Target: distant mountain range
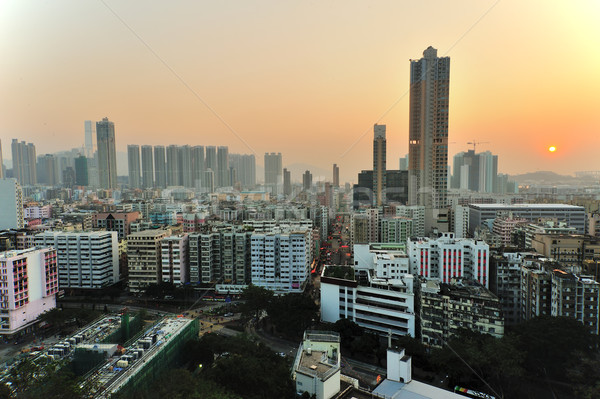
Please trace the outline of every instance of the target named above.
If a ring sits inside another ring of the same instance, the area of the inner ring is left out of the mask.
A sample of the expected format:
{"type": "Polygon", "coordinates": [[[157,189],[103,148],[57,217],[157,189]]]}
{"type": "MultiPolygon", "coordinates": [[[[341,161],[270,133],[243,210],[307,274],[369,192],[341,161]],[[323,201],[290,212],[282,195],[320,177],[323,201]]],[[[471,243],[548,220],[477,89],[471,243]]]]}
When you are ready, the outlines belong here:
{"type": "Polygon", "coordinates": [[[522,184],[550,184],[554,185],[565,184],[573,184],[591,182],[596,181],[592,178],[582,178],[569,175],[563,175],[550,171],[537,171],[515,175],[511,175],[510,179],[522,184]]]}

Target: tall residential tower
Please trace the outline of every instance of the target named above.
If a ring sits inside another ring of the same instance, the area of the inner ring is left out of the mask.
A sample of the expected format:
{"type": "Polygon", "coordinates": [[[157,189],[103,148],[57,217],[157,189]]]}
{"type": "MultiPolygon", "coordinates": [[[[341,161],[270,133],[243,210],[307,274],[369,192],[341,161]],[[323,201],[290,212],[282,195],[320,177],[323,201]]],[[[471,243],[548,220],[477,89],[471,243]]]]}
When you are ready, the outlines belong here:
{"type": "Polygon", "coordinates": [[[105,117],[101,121],[96,123],[97,148],[98,160],[98,168],[100,188],[109,189],[117,189],[116,151],[114,123],[105,117]]]}
{"type": "Polygon", "coordinates": [[[433,209],[440,209],[446,206],[448,182],[448,122],[450,57],[437,57],[437,50],[430,46],[423,53],[423,58],[416,60],[411,60],[410,71],[409,147],[409,205],[421,205],[426,207],[426,223],[431,226],[433,209]]]}
{"type": "Polygon", "coordinates": [[[383,197],[386,186],[386,125],[379,125],[375,124],[374,127],[373,156],[373,205],[378,207],[383,205],[383,197]]]}

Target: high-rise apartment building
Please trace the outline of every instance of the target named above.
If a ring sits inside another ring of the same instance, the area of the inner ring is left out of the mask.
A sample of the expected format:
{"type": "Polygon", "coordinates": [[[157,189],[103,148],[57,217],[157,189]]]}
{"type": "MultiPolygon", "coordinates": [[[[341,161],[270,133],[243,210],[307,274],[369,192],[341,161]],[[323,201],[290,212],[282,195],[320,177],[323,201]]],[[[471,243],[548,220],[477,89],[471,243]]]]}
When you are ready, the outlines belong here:
{"type": "Polygon", "coordinates": [[[437,50],[430,46],[423,52],[423,58],[416,60],[411,60],[410,71],[409,152],[409,205],[422,205],[426,207],[428,225],[433,224],[432,210],[446,207],[448,182],[448,122],[450,61],[450,57],[437,57],[437,50]]]}
{"type": "Polygon", "coordinates": [[[3,285],[0,289],[0,335],[10,336],[22,331],[31,331],[39,315],[56,307],[55,295],[58,291],[57,250],[50,248],[30,249],[18,251],[8,251],[0,254],[0,273],[3,277],[3,285]]]}
{"type": "Polygon", "coordinates": [[[177,145],[169,145],[166,149],[166,171],[167,173],[166,178],[166,182],[167,186],[177,186],[181,185],[180,176],[179,151],[177,145]]]}
{"type": "Polygon", "coordinates": [[[17,139],[13,139],[11,144],[13,168],[13,175],[17,180],[21,186],[37,184],[36,151],[34,143],[27,143],[23,141],[19,143],[17,139]]]}
{"type": "Polygon", "coordinates": [[[281,153],[265,153],[264,158],[265,182],[265,186],[271,188],[271,191],[276,194],[277,185],[282,183],[282,157],[281,153]]]}
{"type": "Polygon", "coordinates": [[[252,284],[272,290],[278,293],[299,293],[303,291],[309,276],[310,268],[313,258],[311,250],[312,246],[312,235],[310,230],[294,231],[275,233],[253,233],[251,240],[251,278],[252,284]]]}
{"type": "Polygon", "coordinates": [[[289,197],[290,196],[292,192],[291,177],[291,173],[287,168],[283,168],[283,193],[284,195],[289,197]]]}
{"type": "Polygon", "coordinates": [[[205,168],[205,155],[204,146],[193,146],[192,149],[192,166],[193,170],[192,175],[194,185],[192,186],[198,189],[202,188],[202,182],[204,174],[205,168]]]}
{"type": "Polygon", "coordinates": [[[451,183],[452,188],[490,193],[498,191],[498,156],[488,151],[481,153],[476,153],[473,149],[468,151],[459,153],[454,156],[453,167],[453,173],[451,183]]]}
{"type": "Polygon", "coordinates": [[[383,205],[383,198],[386,185],[386,125],[379,125],[375,124],[374,127],[373,154],[373,188],[374,192],[373,199],[373,205],[378,207],[383,205]]]}
{"type": "Polygon", "coordinates": [[[37,173],[38,183],[43,184],[50,186],[58,185],[59,179],[57,175],[57,170],[56,159],[53,154],[44,154],[46,155],[39,156],[37,160],[37,173]]]}
{"type": "Polygon", "coordinates": [[[153,151],[152,146],[148,145],[142,145],[141,148],[141,156],[142,178],[142,188],[153,188],[154,186],[153,158],[153,151]]]}
{"type": "Polygon", "coordinates": [[[166,165],[165,146],[154,146],[154,163],[155,183],[155,187],[162,188],[166,188],[167,184],[167,172],[166,165]]]}
{"type": "Polygon", "coordinates": [[[140,232],[129,234],[127,238],[128,273],[129,277],[129,290],[133,292],[137,292],[142,290],[150,284],[157,284],[161,281],[162,275],[162,258],[161,241],[172,233],[170,230],[145,230],[140,232]]]}
{"type": "Polygon", "coordinates": [[[232,185],[229,179],[229,154],[227,146],[219,146],[217,149],[217,172],[216,170],[217,178],[217,187],[226,187],[232,185]]]}
{"type": "Polygon", "coordinates": [[[97,149],[99,181],[100,188],[109,189],[117,189],[117,174],[116,155],[115,132],[114,123],[105,117],[100,122],[96,122],[97,149]]]}
{"type": "Polygon", "coordinates": [[[308,191],[311,189],[312,185],[312,175],[309,171],[307,169],[303,175],[303,189],[304,191],[308,191]]]}
{"type": "Polygon", "coordinates": [[[140,157],[140,149],[139,145],[127,145],[128,162],[128,166],[129,184],[130,188],[141,188],[141,180],[140,157]]]}
{"type": "Polygon", "coordinates": [[[212,170],[215,175],[215,179],[216,179],[217,167],[217,150],[215,146],[206,146],[205,149],[205,170],[209,170],[208,169],[212,170]]]}
{"type": "Polygon", "coordinates": [[[229,154],[229,165],[235,169],[237,178],[243,188],[250,188],[256,185],[256,165],[255,156],[252,154],[229,154]]]}
{"type": "Polygon", "coordinates": [[[187,234],[181,234],[183,235],[172,236],[164,238],[161,242],[162,271],[161,276],[161,282],[168,282],[179,285],[189,282],[189,263],[188,259],[189,249],[189,238],[187,234]]]}
{"type": "Polygon", "coordinates": [[[8,179],[0,179],[0,202],[2,209],[0,212],[0,230],[5,229],[20,229],[24,227],[23,195],[21,188],[16,179],[12,178],[8,179]]]}
{"type": "Polygon", "coordinates": [[[92,158],[94,155],[94,142],[95,126],[91,120],[84,121],[85,141],[85,156],[88,158],[92,158]]]}
{"type": "Polygon", "coordinates": [[[52,247],[57,249],[59,283],[60,289],[71,288],[100,289],[119,282],[119,253],[117,232],[98,231],[96,232],[46,232],[35,235],[35,244],[39,247],[52,247]]]}
{"type": "Polygon", "coordinates": [[[89,182],[88,171],[88,159],[83,155],[81,155],[75,159],[75,179],[76,185],[81,186],[88,186],[89,182]]]}
{"type": "Polygon", "coordinates": [[[194,186],[193,166],[192,151],[191,147],[188,144],[183,146],[179,146],[178,150],[179,180],[181,185],[188,188],[193,188],[194,186]]]}
{"type": "Polygon", "coordinates": [[[453,278],[465,278],[476,281],[487,288],[489,287],[489,246],[483,241],[468,239],[456,239],[453,233],[445,233],[437,239],[421,238],[412,238],[408,241],[407,252],[410,258],[412,274],[438,280],[443,283],[450,283],[453,278]]]}
{"type": "Polygon", "coordinates": [[[337,188],[339,187],[339,168],[337,164],[333,164],[333,186],[337,188]]]}

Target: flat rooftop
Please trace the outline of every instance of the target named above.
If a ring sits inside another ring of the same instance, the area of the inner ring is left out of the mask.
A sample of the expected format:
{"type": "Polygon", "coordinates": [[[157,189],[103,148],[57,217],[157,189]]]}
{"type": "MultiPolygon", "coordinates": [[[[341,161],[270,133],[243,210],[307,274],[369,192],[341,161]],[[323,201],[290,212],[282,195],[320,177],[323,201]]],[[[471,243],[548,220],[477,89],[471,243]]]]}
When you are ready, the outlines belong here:
{"type": "Polygon", "coordinates": [[[315,375],[321,378],[325,377],[331,370],[338,365],[327,363],[327,353],[323,351],[318,351],[312,350],[310,354],[305,350],[303,351],[297,371],[306,374],[315,375]]]}

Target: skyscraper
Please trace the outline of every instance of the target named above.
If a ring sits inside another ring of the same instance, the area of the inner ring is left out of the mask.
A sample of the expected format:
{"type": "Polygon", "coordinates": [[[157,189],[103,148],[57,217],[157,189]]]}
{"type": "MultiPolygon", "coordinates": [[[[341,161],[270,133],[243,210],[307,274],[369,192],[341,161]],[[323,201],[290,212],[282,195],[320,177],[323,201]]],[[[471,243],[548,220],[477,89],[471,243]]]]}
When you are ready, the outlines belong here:
{"type": "Polygon", "coordinates": [[[142,188],[151,188],[154,186],[153,167],[153,159],[152,146],[148,145],[141,145],[142,177],[142,188]]]}
{"type": "Polygon", "coordinates": [[[281,153],[265,153],[264,159],[265,171],[265,186],[275,187],[282,182],[282,157],[281,153]]]}
{"type": "Polygon", "coordinates": [[[306,170],[304,174],[303,175],[303,189],[304,191],[308,191],[311,189],[312,185],[312,175],[309,170],[306,170]]]}
{"type": "Polygon", "coordinates": [[[95,127],[92,121],[88,120],[84,122],[85,136],[85,156],[91,159],[94,155],[93,136],[95,132],[95,127]]]}
{"type": "Polygon", "coordinates": [[[216,185],[220,187],[225,187],[231,185],[229,181],[229,169],[228,146],[219,146],[217,149],[217,168],[216,185]]]}
{"type": "Polygon", "coordinates": [[[140,156],[140,149],[139,145],[127,145],[128,161],[128,166],[129,184],[130,188],[140,188],[141,186],[140,156]]]}
{"type": "Polygon", "coordinates": [[[411,60],[410,69],[409,153],[409,205],[424,205],[428,214],[432,214],[431,210],[441,208],[446,205],[447,192],[448,158],[448,122],[450,57],[437,57],[437,50],[430,46],[423,53],[423,58],[416,60],[411,60]]]}
{"type": "Polygon", "coordinates": [[[166,169],[167,173],[166,180],[167,186],[178,186],[182,183],[180,182],[179,159],[179,153],[177,145],[169,145],[166,149],[166,169]]]}
{"type": "Polygon", "coordinates": [[[373,156],[373,187],[374,191],[373,198],[373,205],[378,207],[383,205],[383,196],[386,185],[386,125],[381,125],[375,124],[374,127],[373,156]]]}
{"type": "Polygon", "coordinates": [[[290,196],[292,192],[291,179],[291,173],[288,169],[284,168],[283,171],[283,194],[286,196],[290,196]]]}
{"type": "Polygon", "coordinates": [[[154,159],[155,181],[155,186],[159,188],[166,188],[166,169],[165,146],[154,146],[154,159]]]}
{"type": "Polygon", "coordinates": [[[255,156],[252,154],[229,154],[229,165],[236,169],[236,176],[242,187],[247,188],[253,187],[256,183],[256,165],[255,156]]]}
{"type": "Polygon", "coordinates": [[[38,181],[49,186],[53,186],[59,184],[59,178],[56,172],[58,168],[57,168],[55,156],[52,154],[46,154],[39,157],[38,160],[38,181]]]}
{"type": "Polygon", "coordinates": [[[204,176],[205,166],[205,159],[204,146],[193,146],[192,149],[192,161],[193,175],[194,187],[198,189],[202,188],[202,180],[204,176]]]}
{"type": "Polygon", "coordinates": [[[109,189],[117,189],[116,151],[114,123],[106,117],[99,122],[96,122],[97,148],[98,158],[98,164],[99,182],[100,188],[109,189]]]}
{"type": "Polygon", "coordinates": [[[461,152],[455,155],[453,165],[452,188],[461,189],[467,189],[473,191],[490,193],[498,191],[498,175],[497,171],[498,167],[498,157],[490,152],[476,153],[473,149],[466,152],[461,152]]]}
{"type": "Polygon", "coordinates": [[[76,185],[81,186],[88,186],[89,182],[88,175],[88,159],[84,155],[80,155],[79,157],[75,159],[75,179],[76,185]]]}
{"type": "Polygon", "coordinates": [[[192,151],[190,145],[186,145],[178,147],[178,153],[179,159],[178,159],[180,175],[179,182],[185,187],[190,188],[194,187],[193,167],[192,160],[192,151]]]}
{"type": "MultiPolygon", "coordinates": [[[[211,169],[216,175],[217,167],[217,154],[216,147],[214,146],[206,146],[205,149],[205,170],[211,169]]],[[[214,176],[214,177],[216,181],[216,176],[214,176]]]]}
{"type": "Polygon", "coordinates": [[[339,188],[339,168],[337,164],[333,164],[333,186],[337,188],[338,186],[339,188]]]}
{"type": "Polygon", "coordinates": [[[33,143],[27,143],[23,141],[19,143],[17,139],[13,139],[11,145],[13,165],[13,175],[22,186],[29,185],[34,185],[37,183],[36,154],[36,150],[33,143]]]}

